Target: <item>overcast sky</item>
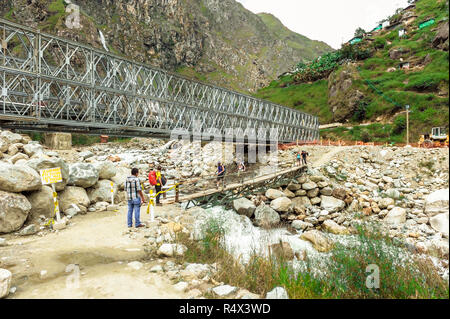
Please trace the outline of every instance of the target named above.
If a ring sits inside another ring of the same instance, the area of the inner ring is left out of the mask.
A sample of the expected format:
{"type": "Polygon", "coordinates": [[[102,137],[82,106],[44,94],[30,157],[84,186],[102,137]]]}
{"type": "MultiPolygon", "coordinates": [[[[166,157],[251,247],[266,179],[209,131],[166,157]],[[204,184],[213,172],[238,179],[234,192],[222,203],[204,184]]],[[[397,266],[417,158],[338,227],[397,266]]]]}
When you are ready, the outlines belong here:
{"type": "Polygon", "coordinates": [[[236,0],[243,4],[247,9],[255,13],[265,12],[274,14],[286,27],[311,39],[324,41],[331,46],[336,49],[340,48],[342,42],[346,42],[352,38],[356,29],[360,27],[366,30],[372,30],[377,24],[377,22],[393,14],[397,8],[407,6],[407,0],[236,0]]]}

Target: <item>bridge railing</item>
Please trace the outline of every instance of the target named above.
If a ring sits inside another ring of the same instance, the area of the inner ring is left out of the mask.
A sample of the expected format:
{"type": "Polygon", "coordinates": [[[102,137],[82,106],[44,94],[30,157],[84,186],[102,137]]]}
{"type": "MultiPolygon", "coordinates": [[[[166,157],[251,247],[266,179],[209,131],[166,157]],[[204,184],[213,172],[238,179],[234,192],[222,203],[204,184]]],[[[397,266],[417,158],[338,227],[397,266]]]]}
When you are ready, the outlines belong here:
{"type": "Polygon", "coordinates": [[[59,125],[105,128],[163,133],[168,137],[175,128],[182,128],[192,134],[196,120],[203,129],[213,127],[225,136],[227,128],[239,129],[245,132],[249,128],[258,132],[265,132],[265,138],[270,139],[269,129],[277,130],[278,140],[284,142],[298,140],[313,140],[318,138],[319,121],[317,117],[286,107],[226,89],[192,80],[155,67],[133,61],[95,48],[58,37],[2,19],[0,19],[0,84],[1,88],[0,115],[4,118],[11,116],[59,125]]]}
{"type": "Polygon", "coordinates": [[[281,174],[287,170],[296,166],[301,167],[295,161],[291,161],[287,162],[281,162],[274,166],[272,166],[269,172],[262,174],[258,174],[258,170],[248,170],[239,172],[225,173],[224,177],[220,180],[219,189],[216,184],[219,177],[215,174],[205,176],[179,179],[174,180],[171,184],[164,186],[163,190],[174,188],[171,195],[164,193],[162,194],[164,199],[170,199],[178,202],[181,196],[204,193],[213,190],[222,190],[229,186],[234,186],[238,187],[243,185],[245,183],[255,184],[267,177],[281,174]]]}

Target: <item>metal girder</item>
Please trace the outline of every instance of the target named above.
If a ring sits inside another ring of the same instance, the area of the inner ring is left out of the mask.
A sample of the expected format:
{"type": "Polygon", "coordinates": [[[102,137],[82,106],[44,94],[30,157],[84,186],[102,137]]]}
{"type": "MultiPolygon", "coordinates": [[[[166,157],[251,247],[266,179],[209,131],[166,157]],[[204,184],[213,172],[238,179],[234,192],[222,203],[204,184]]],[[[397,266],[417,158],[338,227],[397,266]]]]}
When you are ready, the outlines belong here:
{"type": "Polygon", "coordinates": [[[153,133],[163,132],[168,137],[176,129],[181,129],[192,136],[197,121],[201,130],[215,128],[218,135],[225,136],[229,128],[235,129],[234,139],[255,134],[262,140],[271,140],[270,130],[276,130],[278,142],[310,141],[319,139],[319,122],[317,117],[266,101],[218,87],[194,81],[158,68],[132,61],[94,48],[57,37],[1,19],[0,20],[0,36],[2,45],[0,52],[0,116],[12,116],[29,120],[34,118],[37,124],[48,123],[59,124],[65,127],[75,126],[112,128],[122,130],[153,133]]]}

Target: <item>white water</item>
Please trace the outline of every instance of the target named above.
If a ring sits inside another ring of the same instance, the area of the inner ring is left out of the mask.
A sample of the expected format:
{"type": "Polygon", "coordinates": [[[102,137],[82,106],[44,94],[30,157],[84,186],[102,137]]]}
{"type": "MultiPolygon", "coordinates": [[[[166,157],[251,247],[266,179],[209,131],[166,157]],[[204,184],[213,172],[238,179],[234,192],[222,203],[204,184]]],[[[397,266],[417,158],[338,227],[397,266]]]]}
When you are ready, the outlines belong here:
{"type": "Polygon", "coordinates": [[[104,49],[108,52],[109,52],[109,51],[106,45],[106,41],[104,36],[101,30],[97,30],[99,31],[100,39],[100,40],[102,44],[104,49]]]}
{"type": "MultiPolygon", "coordinates": [[[[197,208],[192,208],[194,217],[196,218],[193,235],[194,239],[198,240],[203,238],[206,227],[212,221],[223,228],[224,234],[222,246],[231,254],[244,265],[247,264],[252,256],[257,255],[267,257],[269,256],[269,246],[280,242],[280,241],[289,243],[294,252],[302,255],[305,251],[308,260],[313,267],[309,271],[315,276],[323,276],[330,265],[329,261],[330,253],[321,253],[314,249],[310,242],[300,239],[301,231],[294,235],[283,228],[267,230],[254,226],[248,217],[239,215],[232,210],[227,210],[222,207],[215,207],[205,210],[197,208]]],[[[398,265],[404,265],[411,259],[411,255],[404,250],[386,246],[387,245],[383,244],[380,248],[386,253],[392,255],[392,259],[398,265]]],[[[326,237],[327,237],[334,243],[338,243],[347,246],[353,246],[364,245],[356,235],[338,235],[322,233],[326,237]]],[[[306,271],[307,262],[299,260],[295,256],[293,261],[289,263],[294,271],[306,271]]],[[[441,269],[440,272],[443,277],[448,279],[448,269],[441,269]]]]}
{"type": "MultiPolygon", "coordinates": [[[[293,234],[283,228],[267,230],[254,226],[248,217],[239,215],[235,212],[231,210],[226,210],[221,207],[214,207],[206,210],[198,209],[194,208],[194,215],[196,219],[193,236],[197,240],[203,238],[203,232],[208,224],[213,220],[223,228],[224,234],[222,245],[235,259],[240,261],[244,265],[248,263],[251,257],[255,255],[269,257],[269,246],[276,243],[285,242],[289,243],[295,254],[298,252],[301,256],[305,251],[309,260],[320,264],[324,259],[327,254],[317,252],[310,243],[299,238],[301,233],[293,234]]],[[[303,269],[306,265],[305,261],[298,260],[295,256],[292,266],[296,269],[303,269]]],[[[321,273],[320,269],[316,269],[317,274],[321,273]]]]}

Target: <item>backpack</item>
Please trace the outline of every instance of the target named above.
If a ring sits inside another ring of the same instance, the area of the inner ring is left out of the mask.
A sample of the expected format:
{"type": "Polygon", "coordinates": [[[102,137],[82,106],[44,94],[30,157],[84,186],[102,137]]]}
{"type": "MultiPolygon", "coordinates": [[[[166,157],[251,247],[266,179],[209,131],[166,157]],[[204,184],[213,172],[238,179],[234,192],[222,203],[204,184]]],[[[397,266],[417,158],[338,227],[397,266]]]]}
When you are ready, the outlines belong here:
{"type": "Polygon", "coordinates": [[[157,184],[156,179],[156,173],[155,171],[151,171],[149,174],[148,179],[149,179],[149,183],[153,186],[155,186],[157,184]]]}

